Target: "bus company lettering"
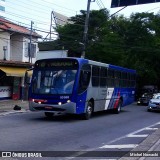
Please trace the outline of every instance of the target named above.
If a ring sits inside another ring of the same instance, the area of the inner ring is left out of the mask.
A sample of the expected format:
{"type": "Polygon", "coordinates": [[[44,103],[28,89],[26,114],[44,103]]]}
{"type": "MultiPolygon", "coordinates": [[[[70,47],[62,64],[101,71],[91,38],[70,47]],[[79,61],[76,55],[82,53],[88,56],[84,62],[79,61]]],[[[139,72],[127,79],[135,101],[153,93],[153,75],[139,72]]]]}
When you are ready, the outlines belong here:
{"type": "Polygon", "coordinates": [[[63,66],[72,66],[73,65],[72,62],[54,62],[50,63],[51,68],[52,67],[57,66],[55,67],[60,66],[58,67],[63,66]]]}

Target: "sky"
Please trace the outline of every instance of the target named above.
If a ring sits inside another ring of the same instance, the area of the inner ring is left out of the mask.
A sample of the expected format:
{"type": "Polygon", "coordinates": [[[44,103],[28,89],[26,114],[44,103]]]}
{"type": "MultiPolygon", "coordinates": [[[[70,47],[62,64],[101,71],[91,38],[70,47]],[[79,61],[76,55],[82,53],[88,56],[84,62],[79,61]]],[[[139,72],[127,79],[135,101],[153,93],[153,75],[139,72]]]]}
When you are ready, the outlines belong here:
{"type": "MultiPolygon", "coordinates": [[[[6,0],[5,5],[6,10],[5,17],[15,22],[15,21],[19,24],[26,26],[30,28],[31,21],[34,21],[33,28],[43,31],[43,32],[37,32],[40,34],[44,37],[48,36],[45,32],[49,32],[50,28],[51,18],[51,11],[54,11],[69,17],[74,16],[80,13],[79,11],[82,10],[87,10],[87,4],[88,0],[14,0],[16,1],[10,0],[6,0]]],[[[117,14],[122,14],[127,17],[129,17],[131,13],[140,12],[158,12],[160,9],[160,3],[150,3],[150,4],[131,6],[129,6],[124,9],[117,14]]],[[[121,7],[117,8],[110,8],[111,4],[111,0],[95,0],[95,2],[91,2],[90,10],[95,10],[102,9],[103,7],[107,8],[110,12],[112,14],[116,12],[121,9],[121,7]]]]}

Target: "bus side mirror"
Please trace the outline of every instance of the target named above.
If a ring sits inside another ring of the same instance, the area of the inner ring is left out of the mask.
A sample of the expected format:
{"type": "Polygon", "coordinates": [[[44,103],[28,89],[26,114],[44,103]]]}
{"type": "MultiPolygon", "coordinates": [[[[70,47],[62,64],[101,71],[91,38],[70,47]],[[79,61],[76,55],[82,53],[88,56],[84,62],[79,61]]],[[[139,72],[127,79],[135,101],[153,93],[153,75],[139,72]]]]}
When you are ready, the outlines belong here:
{"type": "Polygon", "coordinates": [[[30,70],[26,70],[24,79],[24,83],[28,85],[30,85],[31,81],[32,73],[33,69],[28,69],[30,70]]]}

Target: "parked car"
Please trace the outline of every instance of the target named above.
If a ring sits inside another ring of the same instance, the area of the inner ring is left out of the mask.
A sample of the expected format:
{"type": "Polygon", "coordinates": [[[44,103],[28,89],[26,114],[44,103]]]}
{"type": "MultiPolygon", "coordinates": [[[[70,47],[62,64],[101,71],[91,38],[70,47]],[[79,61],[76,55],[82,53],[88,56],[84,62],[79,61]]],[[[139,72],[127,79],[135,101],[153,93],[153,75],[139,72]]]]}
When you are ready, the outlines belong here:
{"type": "Polygon", "coordinates": [[[149,102],[147,109],[149,112],[155,110],[160,110],[160,93],[156,93],[158,94],[155,94],[151,100],[149,102]]]}
{"type": "Polygon", "coordinates": [[[150,100],[151,98],[152,100],[153,94],[154,93],[146,93],[142,94],[142,96],[138,99],[137,104],[138,105],[148,105],[148,104],[150,100]]]}

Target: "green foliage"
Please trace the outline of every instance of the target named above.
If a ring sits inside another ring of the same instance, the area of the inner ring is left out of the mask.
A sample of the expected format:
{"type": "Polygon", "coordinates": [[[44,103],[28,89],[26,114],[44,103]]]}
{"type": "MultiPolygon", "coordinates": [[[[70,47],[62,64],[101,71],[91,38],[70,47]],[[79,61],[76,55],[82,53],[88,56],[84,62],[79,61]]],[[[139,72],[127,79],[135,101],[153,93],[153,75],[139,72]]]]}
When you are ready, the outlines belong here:
{"type": "MultiPolygon", "coordinates": [[[[86,51],[86,58],[111,64],[118,65],[134,69],[136,69],[138,74],[138,81],[139,85],[152,84],[156,85],[160,84],[160,74],[159,70],[160,66],[160,26],[160,14],[146,13],[140,13],[132,14],[128,19],[123,16],[110,16],[109,11],[103,9],[98,11],[96,10],[91,11],[90,14],[87,44],[86,51]]],[[[81,11],[81,14],[70,18],[71,24],[67,24],[64,26],[56,28],[61,38],[57,42],[65,47],[65,49],[68,49],[80,56],[80,53],[82,53],[83,43],[83,36],[85,20],[86,15],[86,11],[81,11]]]]}

